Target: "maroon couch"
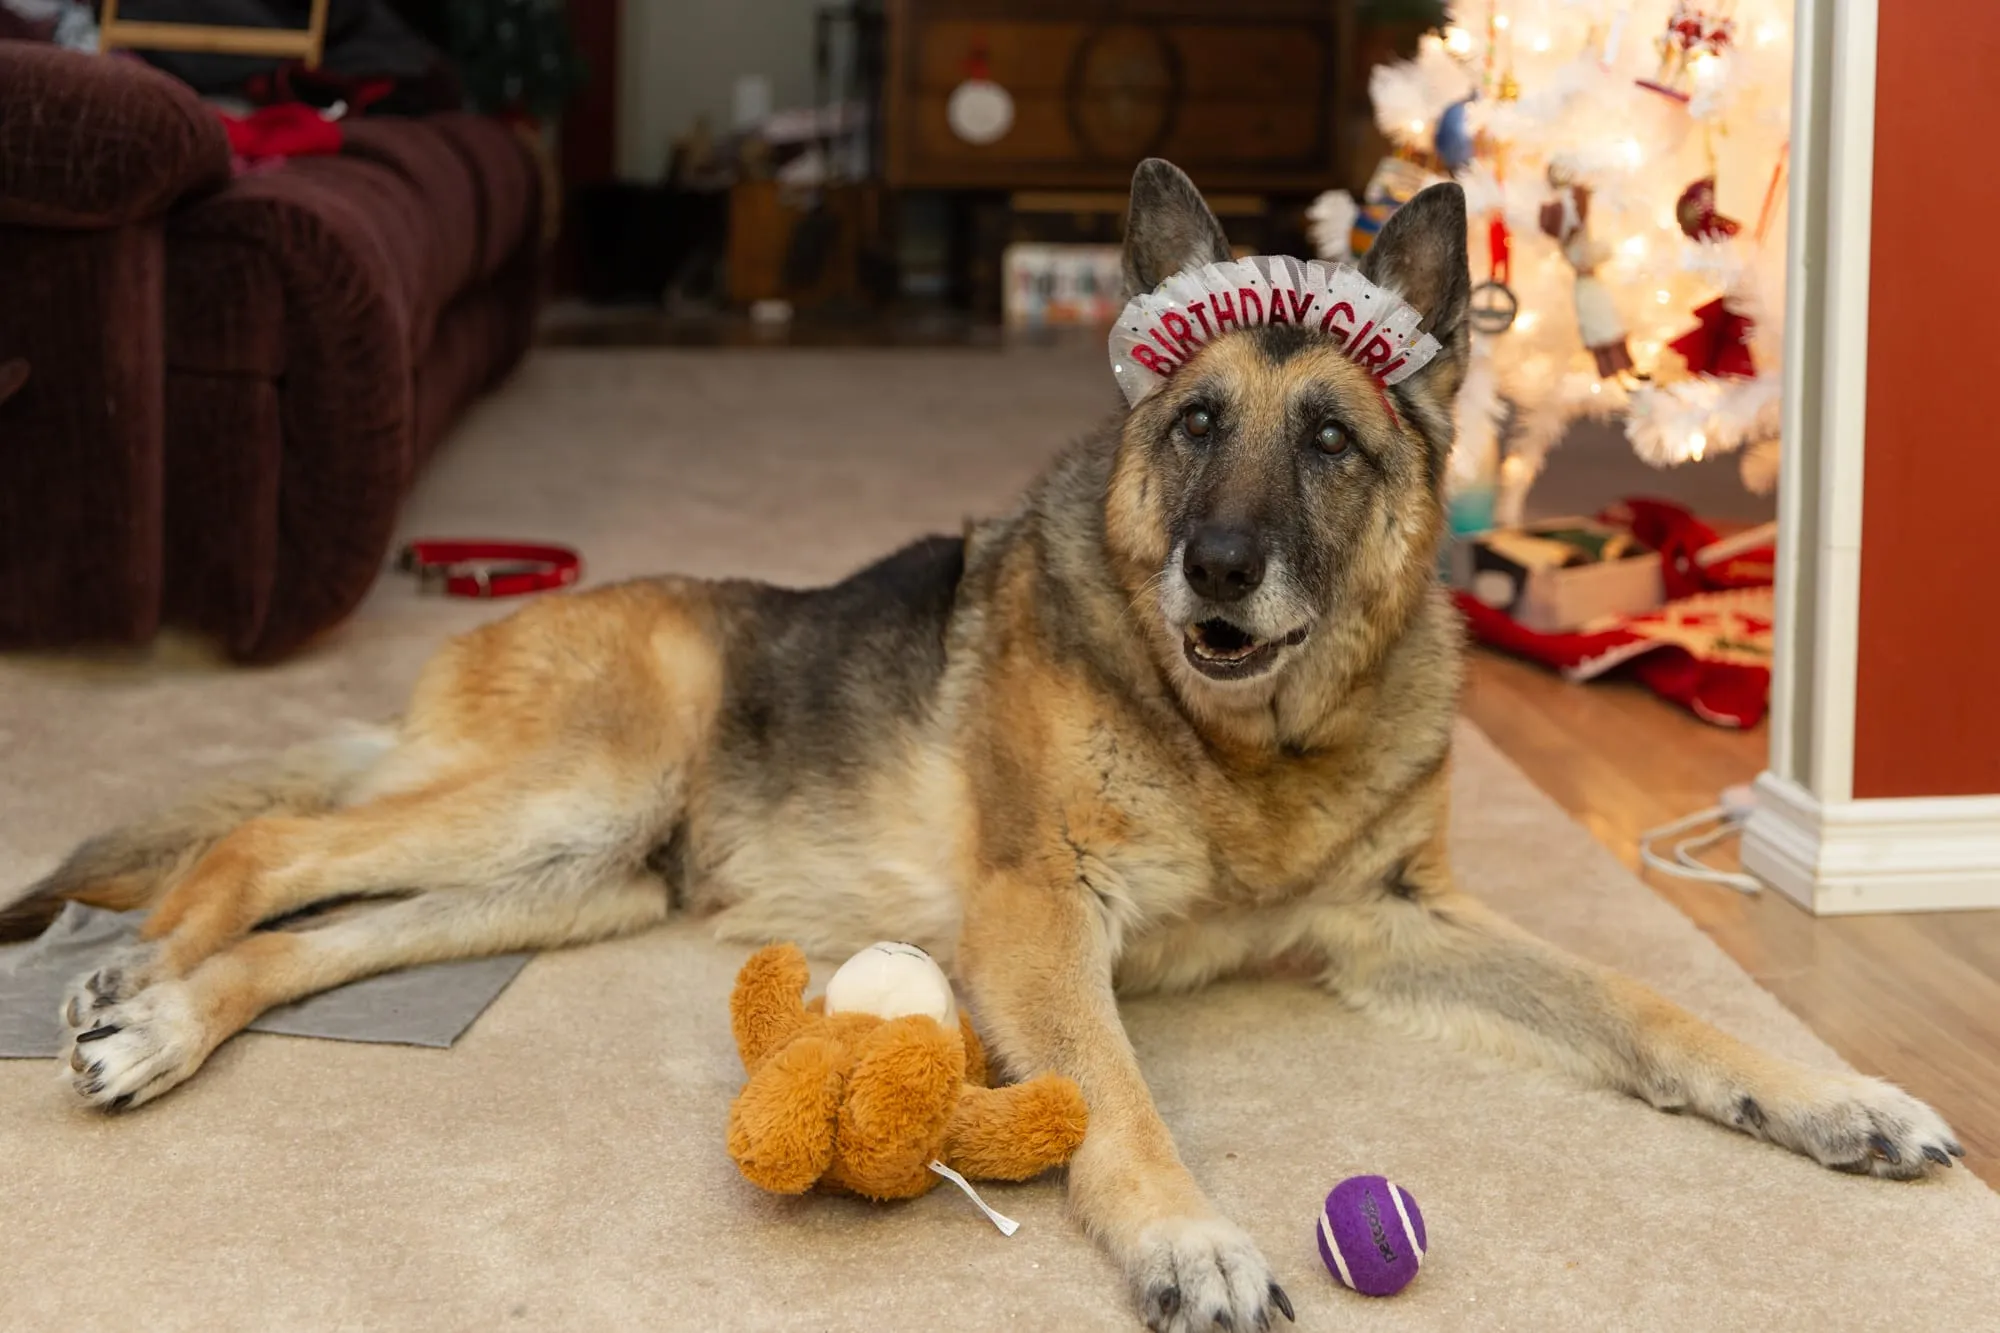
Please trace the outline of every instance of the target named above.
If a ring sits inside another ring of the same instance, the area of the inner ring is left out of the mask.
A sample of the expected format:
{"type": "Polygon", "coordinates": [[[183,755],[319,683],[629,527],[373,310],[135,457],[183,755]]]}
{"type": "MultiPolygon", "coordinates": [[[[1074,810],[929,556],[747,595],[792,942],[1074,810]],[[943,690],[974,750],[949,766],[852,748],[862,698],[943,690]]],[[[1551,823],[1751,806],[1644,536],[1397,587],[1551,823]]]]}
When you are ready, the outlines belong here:
{"type": "Polygon", "coordinates": [[[228,143],[214,115],[181,84],[136,62],[0,40],[0,385],[27,375],[0,404],[0,648],[147,641],[163,622],[204,630],[244,661],[280,658],[351,611],[384,565],[396,513],[413,477],[464,405],[515,366],[529,342],[539,290],[541,183],[533,157],[508,127],[466,114],[348,122],[343,152],[232,179],[228,143]]]}

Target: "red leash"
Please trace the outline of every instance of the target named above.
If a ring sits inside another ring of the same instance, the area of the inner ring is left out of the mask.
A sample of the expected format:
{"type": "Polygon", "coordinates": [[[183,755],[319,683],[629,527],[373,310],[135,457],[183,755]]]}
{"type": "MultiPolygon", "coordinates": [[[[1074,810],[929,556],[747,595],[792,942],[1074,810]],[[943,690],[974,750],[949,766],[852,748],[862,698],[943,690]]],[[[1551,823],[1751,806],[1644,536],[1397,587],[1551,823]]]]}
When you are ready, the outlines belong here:
{"type": "Polygon", "coordinates": [[[582,570],[581,556],[570,548],[554,545],[492,541],[436,540],[412,542],[402,548],[397,559],[397,570],[417,576],[421,589],[464,598],[495,598],[516,596],[566,587],[578,581],[582,570]]]}

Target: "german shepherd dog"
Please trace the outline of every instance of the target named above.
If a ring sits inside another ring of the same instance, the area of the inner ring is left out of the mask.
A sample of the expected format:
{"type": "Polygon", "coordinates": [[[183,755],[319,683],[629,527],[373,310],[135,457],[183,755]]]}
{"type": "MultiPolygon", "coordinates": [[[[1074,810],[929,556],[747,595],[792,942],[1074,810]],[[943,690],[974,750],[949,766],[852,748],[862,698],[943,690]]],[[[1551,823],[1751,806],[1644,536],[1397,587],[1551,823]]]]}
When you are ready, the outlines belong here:
{"type": "MultiPolygon", "coordinates": [[[[1236,328],[1208,342],[1158,390],[1058,457],[1011,515],[906,548],[836,585],[813,591],[661,578],[548,597],[452,641],[426,666],[398,723],[293,754],[272,777],[88,842],[12,908],[17,926],[68,900],[151,911],[139,943],[76,984],[63,1009],[76,1095],[115,1112],[161,1097],[264,1009],[373,973],[434,960],[575,943],[645,929],[677,910],[710,915],[729,940],[791,939],[836,958],[883,937],[917,942],[947,963],[1007,1071],[1066,1073],[1084,1090],[1092,1125],[1067,1174],[1074,1211],[1128,1273],[1143,1321],[1156,1330],[1255,1330],[1291,1308],[1254,1242],[1213,1207],[1179,1156],[1120,1023],[1119,991],[1181,990],[1268,964],[1305,965],[1338,1000],[1420,1031],[1539,1059],[1670,1110],[1688,1110],[1843,1170],[1906,1179],[1949,1164],[1961,1150],[1937,1113],[1883,1081],[1805,1068],[1749,1048],[1640,987],[1529,937],[1453,887],[1444,838],[1461,629],[1436,580],[1454,399],[1468,352],[1467,218],[1462,191],[1444,183],[1396,212],[1365,259],[1365,275],[1415,307],[1443,348],[1421,372],[1386,391],[1324,334],[1300,325],[1236,328]]],[[[1230,254],[1215,218],[1184,174],[1155,159],[1134,174],[1123,262],[1130,293],[1230,254]]]]}

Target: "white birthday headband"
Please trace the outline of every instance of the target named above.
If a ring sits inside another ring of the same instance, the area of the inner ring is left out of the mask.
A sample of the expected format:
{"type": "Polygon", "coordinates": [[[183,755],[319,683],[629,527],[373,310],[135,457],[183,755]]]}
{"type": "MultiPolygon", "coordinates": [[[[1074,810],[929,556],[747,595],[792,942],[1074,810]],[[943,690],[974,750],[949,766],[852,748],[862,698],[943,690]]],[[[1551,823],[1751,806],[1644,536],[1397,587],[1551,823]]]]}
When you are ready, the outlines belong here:
{"type": "Polygon", "coordinates": [[[1254,256],[1243,260],[1213,263],[1171,275],[1154,290],[1130,301],[1109,334],[1109,351],[1113,370],[1129,405],[1135,405],[1157,389],[1210,340],[1237,329],[1264,324],[1300,324],[1329,334],[1348,356],[1385,386],[1397,384],[1427,364],[1441,348],[1435,337],[1419,331],[1422,315],[1394,292],[1373,283],[1352,266],[1269,256],[1254,256]]]}

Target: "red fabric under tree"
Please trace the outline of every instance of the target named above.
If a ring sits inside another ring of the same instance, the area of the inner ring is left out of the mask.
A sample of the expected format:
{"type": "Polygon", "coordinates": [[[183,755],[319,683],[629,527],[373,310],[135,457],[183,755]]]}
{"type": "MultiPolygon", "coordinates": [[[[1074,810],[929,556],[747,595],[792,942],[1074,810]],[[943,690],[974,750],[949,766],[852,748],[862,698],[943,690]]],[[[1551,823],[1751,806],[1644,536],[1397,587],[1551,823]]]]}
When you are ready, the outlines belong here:
{"type": "Polygon", "coordinates": [[[1718,540],[1715,531],[1675,504],[1635,498],[1607,511],[1599,518],[1629,528],[1637,538],[1660,552],[1666,604],[1652,612],[1613,618],[1572,633],[1543,634],[1528,629],[1464,591],[1454,597],[1478,641],[1554,668],[1570,679],[1584,682],[1620,668],[1662,697],[1719,726],[1747,729],[1761,721],[1768,707],[1773,619],[1772,572],[1775,552],[1768,546],[1747,550],[1705,566],[1695,557],[1718,540]]]}

